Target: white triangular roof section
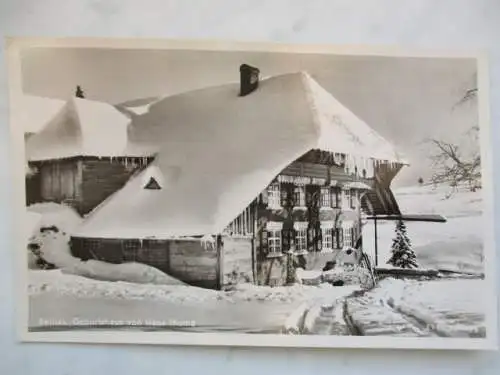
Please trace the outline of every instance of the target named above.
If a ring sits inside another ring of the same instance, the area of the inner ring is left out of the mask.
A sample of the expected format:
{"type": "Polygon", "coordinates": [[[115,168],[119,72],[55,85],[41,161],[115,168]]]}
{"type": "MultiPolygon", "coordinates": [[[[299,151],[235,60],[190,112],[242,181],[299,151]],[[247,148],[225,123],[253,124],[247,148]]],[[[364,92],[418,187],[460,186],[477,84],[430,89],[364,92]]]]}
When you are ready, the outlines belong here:
{"type": "Polygon", "coordinates": [[[57,113],[41,131],[28,139],[26,146],[28,160],[36,161],[65,158],[79,156],[112,157],[123,156],[146,156],[145,152],[129,145],[127,131],[130,119],[111,105],[107,103],[74,97],[67,101],[62,110],[57,113]]]}
{"type": "Polygon", "coordinates": [[[23,94],[18,97],[12,104],[11,109],[11,120],[16,128],[23,128],[25,133],[37,133],[43,129],[47,124],[63,107],[65,103],[63,100],[45,97],[23,94]]]}
{"type": "Polygon", "coordinates": [[[142,115],[148,112],[151,105],[163,99],[165,97],[149,97],[147,98],[143,98],[121,103],[115,106],[119,109],[124,109],[128,113],[134,115],[142,115]]]}
{"type": "Polygon", "coordinates": [[[376,158],[400,163],[399,157],[391,145],[345,108],[305,73],[294,73],[269,78],[261,81],[256,91],[244,97],[239,97],[239,83],[206,88],[168,97],[152,105],[147,113],[134,119],[129,132],[130,140],[137,145],[150,145],[156,141],[159,151],[153,164],[128,182],[125,186],[92,212],[73,235],[79,237],[112,238],[172,238],[184,236],[211,235],[219,233],[252,202],[261,191],[289,164],[310,150],[320,147],[339,153],[350,152],[361,157],[376,158]],[[144,189],[144,180],[160,171],[164,181],[161,190],[144,189]]]}
{"type": "Polygon", "coordinates": [[[307,84],[305,84],[310,102],[316,121],[320,128],[320,135],[318,139],[317,148],[326,151],[337,153],[343,153],[355,158],[374,159],[393,162],[402,162],[406,163],[395,149],[394,146],[359,118],[322,87],[312,78],[306,73],[302,73],[307,84]]]}

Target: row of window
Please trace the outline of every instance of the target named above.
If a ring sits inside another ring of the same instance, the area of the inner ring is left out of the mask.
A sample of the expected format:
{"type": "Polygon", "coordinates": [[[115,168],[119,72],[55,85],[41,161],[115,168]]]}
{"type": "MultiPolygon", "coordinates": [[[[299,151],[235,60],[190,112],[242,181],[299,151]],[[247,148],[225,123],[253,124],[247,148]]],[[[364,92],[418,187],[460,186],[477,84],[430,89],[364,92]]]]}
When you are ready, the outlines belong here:
{"type": "MultiPolygon", "coordinates": [[[[354,229],[352,228],[321,228],[321,249],[326,250],[339,249],[345,246],[354,246],[354,229]]],[[[282,246],[282,230],[268,230],[267,235],[268,251],[271,253],[281,253],[283,249],[282,246]]],[[[295,229],[295,251],[299,252],[308,250],[307,246],[308,232],[307,228],[295,229]]]]}
{"type": "MultiPolygon", "coordinates": [[[[320,194],[319,201],[320,207],[326,207],[345,208],[349,207],[353,209],[356,208],[357,200],[357,192],[352,189],[342,189],[338,188],[322,187],[320,190],[320,194]]],[[[268,206],[274,208],[278,208],[282,206],[282,202],[286,197],[287,192],[281,189],[280,183],[276,182],[269,186],[267,192],[268,206]]],[[[294,189],[294,206],[305,207],[306,205],[306,195],[305,186],[296,186],[294,189]]]]}

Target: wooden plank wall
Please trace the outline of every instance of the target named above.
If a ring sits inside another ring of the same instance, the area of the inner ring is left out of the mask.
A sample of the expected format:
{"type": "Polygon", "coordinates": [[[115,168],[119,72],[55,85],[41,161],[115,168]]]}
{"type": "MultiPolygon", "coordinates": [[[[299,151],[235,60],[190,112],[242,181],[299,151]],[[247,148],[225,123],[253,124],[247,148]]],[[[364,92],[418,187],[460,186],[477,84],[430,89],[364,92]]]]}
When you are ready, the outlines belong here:
{"type": "Polygon", "coordinates": [[[168,274],[189,284],[214,289],[220,286],[219,277],[217,270],[217,252],[215,248],[207,248],[203,246],[200,240],[148,240],[94,239],[72,237],[70,243],[72,255],[85,260],[94,259],[112,263],[139,262],[155,267],[168,274]]]}
{"type": "Polygon", "coordinates": [[[116,191],[123,187],[128,180],[139,168],[129,167],[119,159],[110,160],[110,159],[90,159],[84,159],[82,162],[82,199],[78,208],[79,211],[82,215],[90,211],[116,191]]]}
{"type": "Polygon", "coordinates": [[[216,289],[219,285],[217,270],[217,250],[214,248],[205,248],[199,240],[172,240],[167,242],[169,243],[169,249],[170,261],[169,274],[181,280],[193,285],[201,286],[216,289]]]}
{"type": "Polygon", "coordinates": [[[223,246],[222,271],[223,280],[222,281],[222,286],[228,286],[243,282],[254,282],[252,255],[252,237],[223,236],[222,239],[223,246]]]}

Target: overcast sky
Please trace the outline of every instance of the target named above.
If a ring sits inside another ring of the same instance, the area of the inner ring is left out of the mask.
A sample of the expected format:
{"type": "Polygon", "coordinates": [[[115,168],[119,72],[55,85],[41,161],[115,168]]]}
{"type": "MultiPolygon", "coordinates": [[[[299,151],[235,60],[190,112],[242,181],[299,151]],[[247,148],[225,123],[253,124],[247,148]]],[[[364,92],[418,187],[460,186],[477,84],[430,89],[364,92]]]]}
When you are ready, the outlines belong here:
{"type": "Polygon", "coordinates": [[[180,51],[168,50],[137,50],[44,48],[25,50],[22,55],[23,91],[28,94],[65,99],[74,94],[76,84],[81,85],[87,98],[115,103],[146,97],[166,95],[217,84],[239,80],[239,64],[246,63],[258,67],[263,77],[302,70],[306,71],[341,102],[382,135],[396,145],[397,149],[405,154],[411,165],[399,174],[395,184],[400,185],[414,184],[419,177],[429,178],[432,172],[429,165],[429,148],[421,143],[429,137],[454,140],[477,122],[477,107],[472,104],[453,108],[467,89],[475,86],[476,61],[471,59],[408,58],[244,52],[180,51]]]}

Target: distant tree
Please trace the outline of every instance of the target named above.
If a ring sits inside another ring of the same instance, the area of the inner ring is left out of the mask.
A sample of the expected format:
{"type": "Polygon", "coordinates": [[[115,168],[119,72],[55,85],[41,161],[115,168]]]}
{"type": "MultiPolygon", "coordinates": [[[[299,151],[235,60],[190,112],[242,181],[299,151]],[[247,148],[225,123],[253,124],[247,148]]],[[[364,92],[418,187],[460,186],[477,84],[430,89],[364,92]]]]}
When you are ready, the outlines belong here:
{"type": "MultiPolygon", "coordinates": [[[[435,185],[442,183],[448,183],[453,189],[448,198],[457,190],[460,183],[466,183],[471,192],[481,187],[481,160],[479,142],[479,126],[474,124],[463,136],[463,140],[461,143],[451,142],[439,139],[431,139],[427,141],[433,146],[435,151],[430,157],[435,171],[430,181],[435,185]]],[[[466,103],[477,99],[478,89],[475,87],[467,90],[454,107],[462,105],[466,103]]]]}
{"type": "Polygon", "coordinates": [[[421,177],[418,178],[418,183],[419,185],[423,185],[424,181],[425,180],[421,177]]]}
{"type": "Polygon", "coordinates": [[[455,188],[461,183],[466,183],[471,191],[475,191],[476,189],[481,187],[481,159],[479,147],[479,127],[475,126],[464,135],[465,140],[474,143],[468,148],[459,144],[436,139],[428,140],[434,146],[435,152],[431,155],[432,165],[434,169],[434,173],[431,178],[433,184],[447,183],[451,186],[455,188]]]}
{"type": "Polygon", "coordinates": [[[401,220],[396,223],[395,234],[391,248],[391,257],[387,263],[395,267],[410,269],[413,268],[419,268],[416,260],[416,256],[412,248],[411,242],[407,234],[405,222],[401,220]]]}
{"type": "Polygon", "coordinates": [[[477,98],[478,90],[477,88],[473,88],[466,90],[465,94],[462,97],[457,103],[455,106],[461,105],[469,101],[473,100],[477,98]]]}
{"type": "Polygon", "coordinates": [[[85,98],[84,92],[83,91],[80,85],[77,85],[76,89],[75,96],[79,98],[85,98]]]}

